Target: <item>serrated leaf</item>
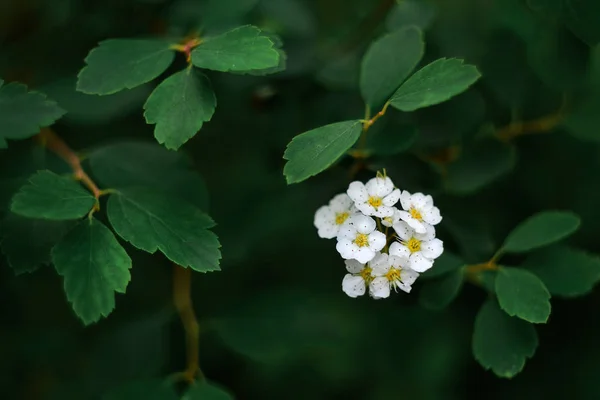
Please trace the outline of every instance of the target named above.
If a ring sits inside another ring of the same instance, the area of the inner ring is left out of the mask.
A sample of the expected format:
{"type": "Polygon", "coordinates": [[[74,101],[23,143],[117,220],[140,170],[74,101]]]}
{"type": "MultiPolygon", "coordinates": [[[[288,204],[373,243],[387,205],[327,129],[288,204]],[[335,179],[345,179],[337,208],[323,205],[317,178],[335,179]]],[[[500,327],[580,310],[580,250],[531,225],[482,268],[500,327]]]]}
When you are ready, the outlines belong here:
{"type": "Polygon", "coordinates": [[[591,254],[581,250],[559,245],[537,251],[529,256],[522,266],[532,272],[542,280],[551,294],[566,297],[574,297],[583,295],[592,291],[593,287],[600,279],[600,259],[597,255],[591,254]]]}
{"type": "Polygon", "coordinates": [[[10,213],[0,224],[0,246],[8,261],[16,275],[33,272],[41,266],[45,264],[49,264],[51,260],[50,254],[53,247],[62,237],[68,229],[72,226],[72,222],[25,218],[10,213]]]}
{"type": "Polygon", "coordinates": [[[64,289],[68,299],[78,317],[87,325],[96,322],[101,318],[109,315],[115,307],[115,292],[124,293],[130,280],[131,259],[110,230],[103,224],[95,218],[81,220],[79,224],[65,235],[52,251],[52,261],[57,271],[64,279],[64,289]]]}
{"type": "Polygon", "coordinates": [[[361,94],[367,105],[374,109],[381,107],[398,88],[414,69],[422,58],[424,50],[424,44],[421,31],[416,27],[410,26],[380,37],[371,44],[364,55],[361,66],[360,83],[361,94]]]}
{"type": "Polygon", "coordinates": [[[515,316],[532,323],[546,323],[551,311],[550,298],[550,294],[542,281],[534,274],[526,270],[517,268],[501,267],[496,275],[495,284],[495,289],[500,307],[510,316],[515,316]]]}
{"type": "Polygon", "coordinates": [[[187,201],[205,211],[208,211],[208,192],[205,182],[197,172],[191,169],[191,161],[181,152],[170,151],[154,142],[136,141],[125,141],[111,144],[97,148],[87,155],[95,179],[104,187],[120,189],[136,186],[147,187],[187,201]]]}
{"type": "Polygon", "coordinates": [[[237,72],[235,71],[230,71],[231,73],[240,74],[245,74],[255,76],[263,76],[273,74],[284,71],[287,66],[287,55],[283,49],[282,50],[283,42],[279,36],[271,32],[263,32],[264,35],[270,39],[273,43],[274,48],[277,52],[279,56],[279,60],[277,65],[273,67],[264,69],[245,70],[237,72]]]}
{"type": "Polygon", "coordinates": [[[517,318],[511,317],[502,311],[494,300],[489,299],[482,306],[476,318],[473,335],[472,349],[475,359],[486,369],[491,369],[498,377],[510,378],[521,372],[527,359],[533,356],[538,345],[538,339],[534,326],[517,318]]]}
{"type": "Polygon", "coordinates": [[[442,58],[431,63],[421,69],[408,78],[396,92],[392,95],[391,102],[392,106],[402,111],[413,111],[417,109],[437,104],[447,100],[463,92],[479,79],[481,75],[475,66],[463,64],[463,60],[442,58]]]}
{"type": "Polygon", "coordinates": [[[435,280],[425,283],[420,292],[419,303],[425,308],[433,310],[441,310],[449,305],[459,293],[463,282],[463,273],[459,270],[455,270],[435,280]]]}
{"type": "Polygon", "coordinates": [[[51,125],[65,114],[65,111],[58,106],[54,101],[47,98],[44,94],[34,91],[28,91],[25,85],[17,83],[11,83],[4,85],[2,80],[0,80],[0,148],[6,148],[6,143],[5,139],[25,139],[33,136],[39,132],[40,128],[51,125]]]}
{"type": "Polygon", "coordinates": [[[56,220],[63,220],[76,219],[84,216],[91,210],[96,201],[93,195],[72,178],[60,176],[50,171],[45,170],[38,172],[29,178],[28,182],[13,197],[11,205],[11,211],[25,217],[56,220]]]}
{"type": "Polygon", "coordinates": [[[433,267],[421,274],[420,277],[425,279],[434,278],[441,276],[452,271],[458,270],[460,268],[466,265],[465,261],[461,258],[450,252],[445,250],[440,257],[435,260],[433,267]]]}
{"type": "Polygon", "coordinates": [[[224,390],[219,387],[209,383],[205,382],[201,382],[191,387],[182,399],[187,400],[233,400],[233,396],[224,390]]]}
{"type": "Polygon", "coordinates": [[[223,72],[234,71],[238,72],[272,68],[279,64],[279,54],[274,45],[273,41],[254,26],[246,25],[214,37],[204,39],[201,44],[192,51],[192,62],[194,66],[223,72]]]}
{"type": "Polygon", "coordinates": [[[140,381],[128,383],[110,391],[101,398],[104,400],[134,400],[138,399],[142,400],[178,400],[179,398],[168,382],[157,380],[149,380],[147,381],[140,381]]]}
{"type": "Polygon", "coordinates": [[[575,232],[579,228],[580,220],[576,214],[566,211],[546,211],[535,214],[518,225],[507,237],[502,247],[503,251],[517,253],[529,251],[539,247],[545,246],[563,239],[575,232]]]}
{"type": "Polygon", "coordinates": [[[81,92],[89,94],[108,95],[124,89],[131,89],[154,79],[167,69],[172,62],[175,55],[168,42],[163,40],[139,39],[109,39],[99,43],[99,46],[90,51],[85,60],[87,66],[82,69],[78,75],[77,90],[81,92]]]}
{"type": "Polygon", "coordinates": [[[207,229],[215,226],[211,218],[187,202],[156,192],[152,192],[145,189],[126,189],[110,196],[107,208],[108,218],[116,233],[134,246],[150,253],[160,250],[170,260],[182,266],[191,268],[200,272],[220,271],[219,262],[221,255],[219,250],[220,246],[217,236],[207,229]]]}
{"type": "Polygon", "coordinates": [[[167,148],[176,150],[197,133],[205,122],[210,120],[215,110],[216,104],[216,99],[209,80],[201,73],[189,68],[174,74],[163,81],[152,93],[144,105],[146,122],[150,124],[156,124],[154,134],[159,143],[164,144],[167,148]]]}
{"type": "Polygon", "coordinates": [[[362,128],[362,123],[358,120],[352,120],[326,125],[301,134],[295,137],[288,145],[284,154],[284,159],[288,160],[284,168],[284,173],[288,184],[300,182],[325,170],[353,146],[360,136],[362,128]]]}

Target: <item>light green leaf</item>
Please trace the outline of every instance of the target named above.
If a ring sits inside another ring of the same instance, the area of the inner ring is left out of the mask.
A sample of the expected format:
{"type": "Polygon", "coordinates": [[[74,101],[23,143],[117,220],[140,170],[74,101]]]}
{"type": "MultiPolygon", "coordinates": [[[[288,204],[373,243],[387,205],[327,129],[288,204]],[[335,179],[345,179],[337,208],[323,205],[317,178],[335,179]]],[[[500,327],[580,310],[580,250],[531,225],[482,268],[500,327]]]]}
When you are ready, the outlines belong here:
{"type": "Polygon", "coordinates": [[[159,143],[170,149],[177,149],[197,133],[205,121],[210,121],[216,106],[216,99],[208,79],[202,73],[189,68],[174,74],[162,82],[152,93],[144,105],[145,111],[144,115],[147,123],[156,125],[154,134],[159,143]]]}
{"type": "Polygon", "coordinates": [[[67,297],[75,312],[86,325],[96,322],[101,318],[109,315],[115,306],[115,299],[114,292],[124,293],[130,280],[131,260],[125,251],[108,228],[95,218],[82,220],[77,226],[67,233],[57,245],[52,249],[52,260],[58,273],[64,277],[64,287],[67,297]]]}
{"type": "Polygon", "coordinates": [[[19,215],[32,218],[59,220],[77,219],[87,214],[92,208],[96,201],[93,195],[72,178],[60,176],[50,171],[46,170],[38,172],[29,178],[29,182],[22,187],[12,199],[11,211],[19,215]]]}
{"type": "Polygon", "coordinates": [[[427,282],[420,291],[419,302],[425,308],[433,310],[441,310],[449,305],[459,293],[463,282],[463,274],[461,270],[455,270],[440,278],[427,282]]]}
{"type": "Polygon", "coordinates": [[[516,268],[501,267],[496,276],[495,283],[495,289],[500,306],[508,315],[515,316],[532,323],[546,323],[551,311],[550,298],[550,294],[542,281],[535,275],[527,270],[516,268]]]}
{"type": "Polygon", "coordinates": [[[435,260],[433,267],[421,274],[420,277],[424,279],[435,278],[456,270],[466,265],[465,261],[461,258],[450,252],[445,250],[440,257],[435,260]]]}
{"type": "Polygon", "coordinates": [[[171,386],[167,382],[159,380],[149,380],[147,381],[140,381],[128,383],[110,391],[101,398],[104,400],[178,400],[179,398],[171,386]]]}
{"type": "Polygon", "coordinates": [[[479,79],[481,75],[475,66],[463,64],[463,60],[442,58],[432,62],[415,73],[392,95],[391,102],[392,106],[402,111],[413,111],[417,109],[437,104],[447,100],[463,92],[479,79]]]}
{"type": "Polygon", "coordinates": [[[580,220],[576,214],[568,211],[546,211],[535,214],[518,225],[507,237],[502,247],[503,251],[517,253],[529,251],[539,247],[545,246],[563,239],[575,232],[579,228],[580,220]]]}
{"type": "Polygon", "coordinates": [[[131,89],[154,79],[167,69],[173,60],[175,53],[170,47],[170,43],[164,40],[140,39],[109,39],[99,43],[99,46],[90,51],[85,60],[87,64],[78,74],[77,91],[89,94],[108,95],[126,89],[131,89]]]}
{"type": "Polygon", "coordinates": [[[262,33],[257,27],[246,25],[214,37],[204,39],[202,43],[192,51],[192,62],[194,66],[223,72],[234,71],[238,72],[272,68],[279,64],[279,54],[270,38],[262,33]]]}
{"type": "Polygon", "coordinates": [[[150,253],[160,250],[170,260],[182,266],[191,268],[200,272],[220,271],[219,262],[221,255],[219,250],[220,246],[217,236],[207,229],[214,226],[214,222],[205,214],[187,202],[155,192],[144,189],[126,189],[110,196],[107,209],[108,218],[116,233],[134,246],[150,253]]]}
{"type": "Polygon", "coordinates": [[[189,391],[184,396],[183,400],[233,400],[233,396],[224,390],[212,384],[204,382],[201,382],[191,387],[189,391]]]}
{"type": "Polygon", "coordinates": [[[65,111],[58,106],[55,102],[47,98],[44,94],[34,91],[28,91],[25,85],[17,83],[11,83],[4,85],[2,80],[0,80],[0,148],[6,148],[6,141],[3,139],[25,139],[33,136],[39,132],[40,128],[51,125],[65,114],[65,111]]]}
{"type": "Polygon", "coordinates": [[[327,125],[312,130],[296,136],[288,145],[284,155],[284,159],[288,160],[284,168],[284,173],[288,184],[300,182],[323,171],[349,150],[359,138],[361,133],[362,125],[359,120],[352,120],[327,125]]]}
{"type": "Polygon", "coordinates": [[[422,33],[417,27],[410,26],[380,37],[369,46],[363,58],[361,66],[360,85],[361,94],[367,105],[376,111],[383,105],[415,68],[423,56],[424,48],[422,33]]]}
{"type": "Polygon", "coordinates": [[[472,348],[475,359],[486,369],[491,369],[498,377],[510,378],[516,375],[524,368],[526,360],[534,355],[538,344],[537,333],[532,325],[517,318],[511,317],[502,311],[494,300],[490,299],[484,303],[476,317],[473,336],[472,348]]]}
{"type": "Polygon", "coordinates": [[[530,255],[522,266],[537,275],[544,283],[551,294],[566,297],[574,297],[583,295],[589,293],[600,279],[600,258],[596,255],[590,254],[584,251],[560,245],[550,247],[540,250],[530,255]]]}

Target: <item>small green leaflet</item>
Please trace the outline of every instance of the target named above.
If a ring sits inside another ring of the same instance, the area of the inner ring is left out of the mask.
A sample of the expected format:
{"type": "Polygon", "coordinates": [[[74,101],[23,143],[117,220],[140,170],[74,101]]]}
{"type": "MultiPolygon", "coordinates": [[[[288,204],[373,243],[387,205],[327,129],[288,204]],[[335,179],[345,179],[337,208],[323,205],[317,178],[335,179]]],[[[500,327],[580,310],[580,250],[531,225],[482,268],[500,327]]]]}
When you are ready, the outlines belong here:
{"type": "Polygon", "coordinates": [[[178,400],[179,398],[168,382],[157,380],[147,380],[128,383],[110,391],[102,397],[102,400],[178,400]]]}
{"type": "Polygon", "coordinates": [[[116,233],[134,246],[150,253],[160,250],[170,260],[182,266],[191,268],[200,272],[219,271],[220,246],[217,236],[207,229],[215,225],[211,218],[188,203],[179,199],[145,189],[126,189],[110,196],[107,209],[108,218],[116,233]]]}
{"type": "Polygon", "coordinates": [[[524,269],[516,268],[501,267],[496,276],[495,283],[495,289],[500,306],[509,316],[515,316],[532,323],[546,323],[551,311],[550,298],[550,294],[541,280],[534,274],[524,269]]]}
{"type": "Polygon", "coordinates": [[[579,228],[580,220],[576,214],[568,211],[546,211],[535,214],[518,225],[507,237],[502,248],[503,251],[517,253],[529,251],[536,248],[545,246],[565,238],[573,233],[579,228]]]}
{"type": "Polygon", "coordinates": [[[424,50],[424,44],[421,31],[416,27],[410,26],[380,37],[371,44],[362,60],[360,78],[360,89],[363,99],[372,109],[381,107],[398,88],[414,69],[422,58],[424,50]]]}
{"type": "Polygon", "coordinates": [[[279,63],[279,53],[275,47],[274,43],[269,37],[265,35],[255,26],[247,25],[232,30],[218,36],[204,39],[201,44],[192,51],[192,62],[194,66],[224,72],[232,71],[239,72],[257,70],[277,67],[279,63]]]}
{"type": "Polygon", "coordinates": [[[284,159],[288,160],[284,168],[284,173],[288,184],[297,183],[302,181],[325,170],[353,146],[360,136],[362,128],[362,123],[358,120],[351,120],[327,125],[312,130],[296,136],[288,145],[284,155],[284,159]]]}
{"type": "Polygon", "coordinates": [[[256,76],[263,76],[276,73],[281,72],[285,70],[287,66],[287,55],[282,48],[283,44],[282,39],[274,33],[270,32],[263,32],[263,34],[269,38],[273,43],[274,48],[277,52],[279,56],[279,60],[277,65],[273,67],[264,69],[263,68],[251,70],[235,71],[230,71],[231,73],[240,74],[246,74],[256,76]]]}
{"type": "Polygon", "coordinates": [[[39,132],[40,128],[51,125],[65,114],[65,111],[61,108],[53,101],[47,98],[44,94],[34,91],[28,91],[25,85],[17,83],[11,83],[3,85],[4,81],[0,79],[0,148],[6,148],[6,143],[5,139],[25,139],[33,136],[39,132]]]}
{"type": "Polygon", "coordinates": [[[77,219],[87,214],[92,208],[96,201],[93,195],[72,178],[60,176],[48,170],[38,172],[29,178],[29,182],[22,187],[12,199],[11,211],[19,215],[32,218],[59,220],[77,219]]]}
{"type": "Polygon", "coordinates": [[[94,218],[82,220],[77,226],[67,233],[59,243],[52,249],[52,261],[58,273],[64,277],[64,288],[68,299],[79,318],[87,325],[109,315],[114,308],[115,304],[114,292],[125,293],[130,277],[131,260],[123,248],[109,229],[99,221],[94,218]]]}
{"type": "Polygon", "coordinates": [[[533,356],[538,345],[538,338],[533,325],[514,317],[510,317],[500,309],[494,300],[488,299],[483,305],[476,317],[473,336],[472,348],[475,359],[486,369],[491,369],[498,377],[510,378],[519,373],[523,368],[527,359],[533,356]]]}
{"type": "Polygon", "coordinates": [[[463,274],[461,270],[455,270],[435,280],[427,282],[420,291],[419,302],[424,308],[435,310],[441,310],[449,305],[459,293],[463,282],[463,274]]]}
{"type": "Polygon", "coordinates": [[[174,74],[163,81],[152,93],[144,105],[145,111],[144,115],[147,123],[156,125],[154,134],[159,143],[164,144],[167,148],[175,150],[185,143],[199,131],[205,121],[210,121],[216,106],[216,99],[208,79],[201,73],[191,68],[188,68],[174,74]]]}
{"type": "Polygon", "coordinates": [[[224,390],[212,384],[204,382],[201,382],[191,387],[189,391],[184,395],[183,400],[233,400],[233,396],[224,390]]]}
{"type": "Polygon", "coordinates": [[[124,89],[130,89],[152,80],[157,77],[169,67],[176,53],[170,49],[170,43],[163,40],[121,39],[109,39],[99,43],[99,46],[90,51],[85,60],[87,64],[78,74],[77,91],[89,94],[106,95],[115,93],[124,89]]]}
{"type": "Polygon", "coordinates": [[[463,92],[479,79],[481,75],[475,66],[463,64],[463,60],[442,58],[432,62],[415,73],[409,78],[402,85],[392,96],[390,101],[392,106],[402,111],[408,112],[440,103],[445,101],[463,92]]]}

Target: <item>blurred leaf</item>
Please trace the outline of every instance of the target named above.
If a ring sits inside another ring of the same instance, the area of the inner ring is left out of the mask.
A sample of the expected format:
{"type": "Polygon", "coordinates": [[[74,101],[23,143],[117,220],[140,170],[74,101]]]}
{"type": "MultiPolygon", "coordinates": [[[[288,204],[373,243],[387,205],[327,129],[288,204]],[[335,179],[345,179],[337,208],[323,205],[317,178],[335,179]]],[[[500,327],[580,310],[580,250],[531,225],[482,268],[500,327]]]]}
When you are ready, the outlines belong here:
{"type": "Polygon", "coordinates": [[[372,42],[362,59],[360,81],[360,89],[362,96],[366,103],[372,110],[377,111],[389,98],[414,69],[422,58],[425,45],[422,37],[422,33],[418,28],[410,26],[383,36],[372,42]]]}
{"type": "Polygon", "coordinates": [[[500,267],[495,279],[495,289],[500,307],[510,316],[515,316],[532,323],[546,323],[551,311],[550,298],[550,294],[542,281],[534,274],[524,269],[504,267],[500,267]]]}
{"type": "Polygon", "coordinates": [[[435,17],[436,13],[435,5],[430,0],[404,0],[397,3],[388,14],[385,23],[387,30],[392,31],[411,25],[413,25],[425,31],[432,23],[435,17]]]}
{"type": "Polygon", "coordinates": [[[464,65],[463,60],[442,58],[432,62],[415,73],[409,78],[402,85],[392,96],[391,101],[391,105],[399,110],[408,112],[421,108],[426,107],[443,102],[461,93],[478,80],[481,75],[473,65],[464,65]]]}
{"type": "Polygon", "coordinates": [[[175,55],[168,42],[163,40],[121,39],[109,39],[99,43],[98,47],[90,51],[85,60],[88,65],[79,72],[77,86],[78,91],[89,94],[106,95],[115,93],[124,89],[131,89],[154,79],[166,70],[172,62],[175,55]]]}
{"type": "Polygon", "coordinates": [[[367,137],[367,152],[381,156],[391,156],[408,150],[414,143],[417,139],[419,135],[417,128],[413,125],[394,126],[384,125],[382,129],[378,130],[374,129],[369,130],[367,137]]]}
{"type": "Polygon", "coordinates": [[[424,272],[424,273],[419,276],[424,279],[436,278],[450,272],[455,271],[467,264],[461,258],[446,250],[445,250],[440,257],[436,259],[432,268],[424,272]]]}
{"type": "Polygon", "coordinates": [[[350,53],[334,58],[324,65],[317,73],[316,78],[326,86],[339,89],[355,90],[359,83],[361,62],[361,58],[359,52],[350,52],[350,53]]]}
{"type": "Polygon", "coordinates": [[[593,287],[600,279],[600,259],[597,255],[590,254],[581,250],[559,245],[555,245],[538,251],[530,255],[522,266],[537,275],[544,283],[551,294],[566,297],[574,297],[583,295],[592,291],[593,287]]]}
{"type": "Polygon", "coordinates": [[[507,237],[502,247],[503,251],[517,253],[530,251],[536,248],[545,246],[565,238],[573,233],[579,228],[580,220],[576,214],[568,211],[544,211],[534,215],[519,224],[507,237]]]}
{"type": "Polygon", "coordinates": [[[597,45],[600,41],[600,27],[597,22],[600,18],[600,3],[594,0],[563,0],[564,17],[567,25],[578,37],[590,45],[597,45]]]}
{"type": "Polygon", "coordinates": [[[194,2],[202,6],[200,15],[203,27],[208,30],[219,29],[225,27],[229,27],[238,24],[245,15],[254,9],[258,2],[258,0],[208,0],[203,4],[196,1],[194,2]]]}
{"type": "Polygon", "coordinates": [[[59,220],[77,219],[87,214],[92,208],[96,201],[93,195],[72,178],[60,176],[50,171],[46,170],[38,172],[29,178],[29,182],[23,186],[13,198],[11,206],[11,211],[19,215],[32,218],[59,220]]]}
{"type": "Polygon", "coordinates": [[[288,160],[284,168],[284,173],[288,184],[300,182],[325,170],[353,146],[358,139],[361,133],[362,125],[359,120],[343,121],[320,127],[296,136],[288,145],[284,155],[284,159],[288,160]]]}
{"type": "Polygon", "coordinates": [[[538,345],[537,333],[532,325],[517,318],[511,317],[502,311],[494,300],[490,299],[484,303],[476,317],[473,335],[472,349],[475,359],[486,369],[491,369],[498,377],[510,378],[521,372],[527,359],[533,356],[538,345]]]}
{"type": "Polygon", "coordinates": [[[176,150],[197,133],[205,122],[210,120],[215,110],[216,104],[216,99],[209,80],[202,74],[190,68],[187,68],[168,77],[154,90],[144,105],[145,111],[144,115],[147,123],[156,125],[154,134],[159,143],[164,144],[166,148],[176,150]]]}
{"type": "Polygon", "coordinates": [[[4,81],[0,79],[0,141],[3,143],[2,148],[6,148],[6,141],[3,139],[25,139],[39,133],[40,128],[51,125],[65,114],[65,111],[58,106],[54,101],[47,98],[44,94],[34,91],[27,91],[27,86],[16,83],[11,83],[3,85],[4,81]]]}
{"type": "Polygon", "coordinates": [[[571,107],[563,122],[567,131],[575,137],[582,140],[596,142],[600,142],[600,129],[597,128],[600,124],[600,113],[597,112],[600,107],[600,92],[596,89],[579,99],[578,103],[571,107]]]}
{"type": "Polygon", "coordinates": [[[200,272],[219,271],[220,246],[217,236],[207,229],[213,227],[214,223],[210,217],[191,205],[178,199],[144,189],[124,189],[110,197],[107,208],[107,212],[110,223],[117,234],[137,248],[153,253],[159,250],[172,261],[184,267],[189,267],[200,272]]]}
{"type": "Polygon", "coordinates": [[[115,301],[114,292],[125,293],[130,277],[131,260],[125,251],[108,228],[95,218],[83,220],[64,237],[60,241],[52,250],[52,261],[58,273],[64,277],[64,288],[68,299],[79,318],[87,325],[96,322],[101,318],[109,315],[115,307],[115,301]]]}
{"type": "Polygon", "coordinates": [[[274,20],[274,23],[282,27],[283,33],[301,36],[306,36],[313,35],[316,30],[316,22],[314,17],[305,1],[299,0],[262,0],[260,3],[260,9],[264,15],[274,20]]]}
{"type": "Polygon", "coordinates": [[[460,270],[455,270],[435,280],[426,282],[420,292],[419,303],[425,308],[432,310],[441,310],[449,305],[459,293],[463,282],[463,272],[460,270]]]}
{"type": "Polygon", "coordinates": [[[199,46],[192,51],[192,61],[194,66],[223,72],[234,71],[241,72],[276,67],[279,62],[279,54],[274,45],[273,41],[263,34],[257,27],[247,25],[235,29],[218,36],[204,39],[199,46]]]}
{"type": "Polygon", "coordinates": [[[212,384],[204,382],[200,382],[192,386],[188,392],[184,395],[183,400],[233,400],[233,396],[224,390],[212,384]]]}
{"type": "Polygon", "coordinates": [[[173,388],[170,387],[168,383],[160,380],[148,380],[129,383],[111,391],[102,397],[102,400],[167,400],[175,400],[179,399],[173,388]]]}

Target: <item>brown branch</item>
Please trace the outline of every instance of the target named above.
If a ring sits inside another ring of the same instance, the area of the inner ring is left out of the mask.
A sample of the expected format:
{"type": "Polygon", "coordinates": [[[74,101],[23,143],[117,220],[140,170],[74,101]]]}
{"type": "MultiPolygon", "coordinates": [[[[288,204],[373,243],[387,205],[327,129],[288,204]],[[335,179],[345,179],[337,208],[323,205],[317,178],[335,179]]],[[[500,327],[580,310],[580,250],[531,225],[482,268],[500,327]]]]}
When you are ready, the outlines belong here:
{"type": "Polygon", "coordinates": [[[517,136],[528,134],[544,133],[553,130],[562,120],[562,113],[558,112],[558,113],[551,114],[534,120],[522,122],[520,121],[514,122],[498,130],[495,134],[500,140],[508,141],[517,136]]]}

